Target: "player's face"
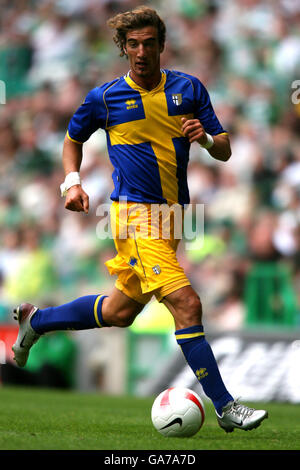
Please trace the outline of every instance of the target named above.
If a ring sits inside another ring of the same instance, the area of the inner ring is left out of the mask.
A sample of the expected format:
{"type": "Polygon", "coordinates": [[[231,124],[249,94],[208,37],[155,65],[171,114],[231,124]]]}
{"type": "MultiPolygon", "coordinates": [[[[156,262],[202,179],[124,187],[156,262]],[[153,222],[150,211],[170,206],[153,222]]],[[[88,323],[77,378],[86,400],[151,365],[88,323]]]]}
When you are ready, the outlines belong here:
{"type": "Polygon", "coordinates": [[[160,55],[163,49],[159,44],[157,28],[152,26],[148,26],[143,28],[131,31],[127,33],[126,44],[124,49],[128,57],[130,63],[131,71],[133,75],[133,78],[150,79],[159,73],[160,73],[160,55]]]}

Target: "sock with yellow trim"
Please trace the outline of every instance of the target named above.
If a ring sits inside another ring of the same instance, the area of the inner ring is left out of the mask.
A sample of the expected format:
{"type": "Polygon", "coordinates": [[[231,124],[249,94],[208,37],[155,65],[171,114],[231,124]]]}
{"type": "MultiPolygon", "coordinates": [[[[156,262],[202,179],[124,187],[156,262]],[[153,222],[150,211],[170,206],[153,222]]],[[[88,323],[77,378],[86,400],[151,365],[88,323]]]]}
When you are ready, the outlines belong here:
{"type": "Polygon", "coordinates": [[[102,305],[103,299],[108,296],[102,295],[88,295],[76,299],[68,303],[59,306],[40,309],[35,313],[31,320],[31,326],[39,335],[47,332],[59,330],[81,330],[94,328],[108,326],[103,320],[102,315],[102,305]]]}
{"type": "Polygon", "coordinates": [[[180,346],[187,362],[200,382],[205,393],[212,401],[218,414],[222,416],[222,408],[230,401],[234,400],[230,393],[227,390],[224,384],[216,361],[212,350],[208,342],[206,340],[202,324],[190,327],[178,330],[175,333],[177,342],[180,346]]]}

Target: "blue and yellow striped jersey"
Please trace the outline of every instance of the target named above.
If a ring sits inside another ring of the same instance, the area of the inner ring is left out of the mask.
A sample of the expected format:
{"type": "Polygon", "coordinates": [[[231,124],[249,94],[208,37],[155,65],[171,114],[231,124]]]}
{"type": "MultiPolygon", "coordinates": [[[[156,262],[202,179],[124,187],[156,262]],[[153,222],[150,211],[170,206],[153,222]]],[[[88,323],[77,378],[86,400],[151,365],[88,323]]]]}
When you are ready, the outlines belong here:
{"type": "Polygon", "coordinates": [[[78,143],[83,143],[99,128],[106,130],[108,153],[114,169],[113,175],[114,189],[111,195],[112,201],[125,197],[129,201],[149,203],[189,204],[189,196],[187,177],[190,143],[181,130],[182,125],[181,118],[198,118],[207,132],[213,136],[225,132],[214,112],[208,92],[202,83],[195,77],[178,71],[162,70],[160,83],[150,91],[142,88],[135,83],[128,74],[94,89],[89,92],[84,102],[74,114],[68,126],[68,137],[78,143]]]}

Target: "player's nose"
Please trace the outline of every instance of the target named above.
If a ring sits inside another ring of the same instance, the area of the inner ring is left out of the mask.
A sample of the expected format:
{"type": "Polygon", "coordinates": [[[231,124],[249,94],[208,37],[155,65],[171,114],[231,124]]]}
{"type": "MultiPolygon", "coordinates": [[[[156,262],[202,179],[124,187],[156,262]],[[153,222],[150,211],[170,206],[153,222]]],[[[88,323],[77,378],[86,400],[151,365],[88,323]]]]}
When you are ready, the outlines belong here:
{"type": "Polygon", "coordinates": [[[142,44],[141,43],[138,47],[137,53],[137,57],[141,58],[145,57],[146,54],[144,45],[142,44]]]}

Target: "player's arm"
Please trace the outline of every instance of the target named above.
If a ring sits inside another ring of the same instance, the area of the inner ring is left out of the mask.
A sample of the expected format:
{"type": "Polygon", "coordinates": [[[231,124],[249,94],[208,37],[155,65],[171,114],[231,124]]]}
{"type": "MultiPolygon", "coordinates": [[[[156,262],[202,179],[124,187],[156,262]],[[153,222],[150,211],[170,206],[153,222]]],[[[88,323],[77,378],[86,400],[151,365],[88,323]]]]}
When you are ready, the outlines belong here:
{"type": "Polygon", "coordinates": [[[89,207],[89,197],[82,188],[79,173],[83,155],[83,145],[97,129],[104,128],[107,118],[107,110],[103,100],[103,89],[100,87],[96,87],[89,92],[84,101],[76,111],[69,122],[67,133],[64,140],[62,161],[65,174],[65,181],[61,186],[63,196],[66,196],[65,207],[69,210],[88,213],[89,207]]]}
{"type": "MultiPolygon", "coordinates": [[[[223,133],[225,134],[221,134],[213,136],[212,136],[214,143],[212,147],[208,149],[207,149],[211,156],[216,159],[219,160],[224,161],[228,161],[231,156],[231,151],[230,140],[228,134],[223,133]]],[[[206,141],[207,143],[207,138],[206,141]]]]}
{"type": "Polygon", "coordinates": [[[190,143],[194,142],[198,142],[202,146],[207,149],[211,156],[216,159],[222,161],[226,161],[230,158],[231,154],[231,149],[230,142],[228,134],[224,133],[213,136],[208,135],[205,131],[199,119],[190,119],[182,118],[182,131],[184,135],[188,138],[190,143]]]}
{"type": "MultiPolygon", "coordinates": [[[[72,140],[66,135],[64,140],[62,161],[65,174],[66,178],[71,174],[79,174],[81,164],[82,160],[82,149],[83,145],[80,143],[72,140]]],[[[89,198],[81,186],[80,182],[73,185],[67,190],[65,204],[65,208],[70,210],[75,211],[88,213],[89,207],[89,198]]],[[[73,182],[76,183],[76,178],[73,182]]]]}

